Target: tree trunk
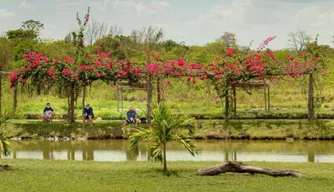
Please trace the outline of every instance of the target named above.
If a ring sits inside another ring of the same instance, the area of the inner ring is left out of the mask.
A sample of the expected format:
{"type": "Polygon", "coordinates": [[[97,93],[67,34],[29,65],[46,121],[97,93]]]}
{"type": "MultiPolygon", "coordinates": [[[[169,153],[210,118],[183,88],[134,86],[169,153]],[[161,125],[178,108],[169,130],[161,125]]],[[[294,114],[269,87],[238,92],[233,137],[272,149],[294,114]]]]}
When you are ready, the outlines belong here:
{"type": "Polygon", "coordinates": [[[236,115],[237,109],[237,102],[236,89],[236,85],[233,85],[232,89],[233,87],[233,118],[236,119],[237,117],[237,113],[236,115]]]}
{"type": "Polygon", "coordinates": [[[161,91],[160,82],[160,78],[157,78],[157,103],[159,104],[161,101],[161,93],[162,95],[161,91]]]}
{"type": "Polygon", "coordinates": [[[229,76],[227,76],[226,81],[226,85],[225,90],[226,88],[225,93],[225,121],[227,122],[229,119],[229,76]]]}
{"type": "Polygon", "coordinates": [[[309,77],[309,81],[308,96],[308,120],[313,120],[315,118],[314,103],[314,78],[313,73],[310,73],[309,77]]]}
{"type": "Polygon", "coordinates": [[[17,84],[14,88],[13,104],[14,111],[15,110],[17,109],[17,90],[18,92],[17,88],[17,84]]]}
{"type": "Polygon", "coordinates": [[[166,152],[167,148],[166,150],[166,142],[164,142],[163,145],[163,172],[166,173],[167,173],[167,165],[166,152]]]}
{"type": "Polygon", "coordinates": [[[37,92],[36,90],[38,96],[39,95],[41,94],[41,83],[39,82],[37,86],[37,92]]]}
{"type": "Polygon", "coordinates": [[[2,73],[0,73],[0,117],[2,113],[2,73]]]}
{"type": "Polygon", "coordinates": [[[119,108],[120,97],[119,92],[119,83],[117,80],[116,85],[116,92],[117,106],[117,111],[120,111],[119,108]]]}
{"type": "Polygon", "coordinates": [[[85,103],[86,91],[86,86],[84,86],[83,89],[82,103],[82,113],[84,114],[85,103]]]}
{"type": "Polygon", "coordinates": [[[265,111],[268,111],[267,100],[266,86],[265,80],[264,82],[263,80],[264,84],[263,91],[264,91],[264,95],[265,107],[265,111]]]}
{"type": "Polygon", "coordinates": [[[75,108],[75,87],[74,83],[72,83],[71,88],[70,103],[70,121],[71,123],[75,122],[74,112],[75,108]]]}
{"type": "Polygon", "coordinates": [[[58,95],[61,95],[62,93],[62,87],[59,87],[58,90],[58,95]]]}
{"type": "Polygon", "coordinates": [[[151,77],[149,74],[147,77],[147,119],[148,123],[151,123],[151,114],[152,108],[151,110],[152,94],[152,86],[151,77]]]}
{"type": "Polygon", "coordinates": [[[70,121],[70,112],[71,114],[70,105],[70,95],[67,95],[67,102],[68,106],[67,113],[67,121],[70,121]]]}
{"type": "Polygon", "coordinates": [[[233,162],[228,161],[228,162],[207,168],[199,169],[197,172],[198,175],[203,176],[213,176],[226,173],[228,172],[243,173],[249,173],[253,175],[254,173],[263,174],[275,177],[280,176],[287,176],[302,177],[302,175],[300,172],[293,170],[275,170],[257,167],[247,165],[237,161],[233,162]]]}
{"type": "Polygon", "coordinates": [[[270,111],[270,87],[269,84],[267,90],[268,88],[268,111],[270,111]]]}

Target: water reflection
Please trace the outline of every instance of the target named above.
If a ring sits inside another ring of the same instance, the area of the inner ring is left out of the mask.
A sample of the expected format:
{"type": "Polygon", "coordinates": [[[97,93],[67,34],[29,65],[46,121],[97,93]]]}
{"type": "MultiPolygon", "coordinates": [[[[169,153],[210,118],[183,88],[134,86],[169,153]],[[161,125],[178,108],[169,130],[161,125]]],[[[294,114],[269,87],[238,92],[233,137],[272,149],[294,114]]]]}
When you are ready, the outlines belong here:
{"type": "MultiPolygon", "coordinates": [[[[177,143],[170,143],[168,147],[167,156],[169,161],[189,160],[194,161],[224,161],[228,160],[251,161],[269,161],[292,162],[334,162],[334,141],[296,141],[292,142],[280,141],[197,141],[196,145],[198,149],[198,155],[193,157],[177,143]]],[[[50,159],[73,160],[113,161],[148,161],[148,153],[144,144],[140,144],[138,153],[135,153],[129,149],[127,141],[121,140],[85,141],[50,141],[34,140],[32,141],[12,141],[11,145],[13,150],[10,158],[33,159],[50,159]]]]}

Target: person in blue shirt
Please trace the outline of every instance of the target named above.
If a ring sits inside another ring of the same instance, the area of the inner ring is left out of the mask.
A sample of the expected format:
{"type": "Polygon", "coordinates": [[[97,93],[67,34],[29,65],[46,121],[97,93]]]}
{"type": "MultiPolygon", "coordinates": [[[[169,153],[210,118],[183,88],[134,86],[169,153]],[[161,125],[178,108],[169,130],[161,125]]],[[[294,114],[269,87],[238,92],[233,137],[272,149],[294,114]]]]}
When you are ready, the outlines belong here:
{"type": "Polygon", "coordinates": [[[91,127],[93,124],[93,120],[94,116],[93,109],[87,102],[85,109],[84,107],[84,113],[83,120],[85,124],[86,121],[86,119],[88,123],[91,127]]]}
{"type": "Polygon", "coordinates": [[[47,104],[43,111],[43,121],[49,122],[53,122],[52,121],[55,115],[53,108],[50,106],[50,103],[47,103],[47,104]]]}
{"type": "Polygon", "coordinates": [[[125,121],[123,125],[124,126],[131,123],[135,123],[137,125],[139,124],[139,120],[137,116],[136,112],[134,108],[130,107],[129,110],[128,112],[127,110],[125,121]]]}

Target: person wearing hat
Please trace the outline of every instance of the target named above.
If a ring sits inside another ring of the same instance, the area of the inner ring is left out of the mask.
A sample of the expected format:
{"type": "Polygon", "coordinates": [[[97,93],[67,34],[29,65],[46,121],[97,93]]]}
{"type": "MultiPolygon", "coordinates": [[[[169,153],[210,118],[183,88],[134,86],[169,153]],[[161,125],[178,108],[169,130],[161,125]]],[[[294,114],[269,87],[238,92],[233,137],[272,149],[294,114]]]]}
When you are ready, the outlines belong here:
{"type": "Polygon", "coordinates": [[[88,123],[91,127],[93,124],[93,120],[94,116],[93,109],[87,102],[85,109],[84,107],[84,113],[83,120],[85,124],[86,121],[86,119],[88,123]]]}

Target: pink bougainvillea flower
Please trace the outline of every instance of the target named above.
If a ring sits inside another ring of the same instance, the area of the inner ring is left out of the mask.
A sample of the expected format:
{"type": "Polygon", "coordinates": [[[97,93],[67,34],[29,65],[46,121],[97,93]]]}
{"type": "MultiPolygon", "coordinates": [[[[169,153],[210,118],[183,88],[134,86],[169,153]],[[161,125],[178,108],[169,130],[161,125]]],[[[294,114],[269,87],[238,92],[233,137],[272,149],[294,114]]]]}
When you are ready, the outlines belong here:
{"type": "Polygon", "coordinates": [[[62,70],[62,73],[65,75],[69,75],[69,69],[66,68],[62,70]]]}
{"type": "Polygon", "coordinates": [[[16,80],[18,73],[16,71],[12,71],[14,72],[11,72],[9,78],[10,76],[10,82],[12,82],[16,81],[16,80]]]}
{"type": "Polygon", "coordinates": [[[54,72],[52,69],[49,69],[47,72],[47,73],[49,76],[53,76],[54,72]]]}
{"type": "Polygon", "coordinates": [[[183,59],[181,58],[180,57],[177,61],[179,66],[183,66],[185,63],[183,59]]]}
{"type": "Polygon", "coordinates": [[[226,55],[228,56],[232,56],[236,54],[236,51],[232,48],[227,48],[226,51],[226,55]]]}

